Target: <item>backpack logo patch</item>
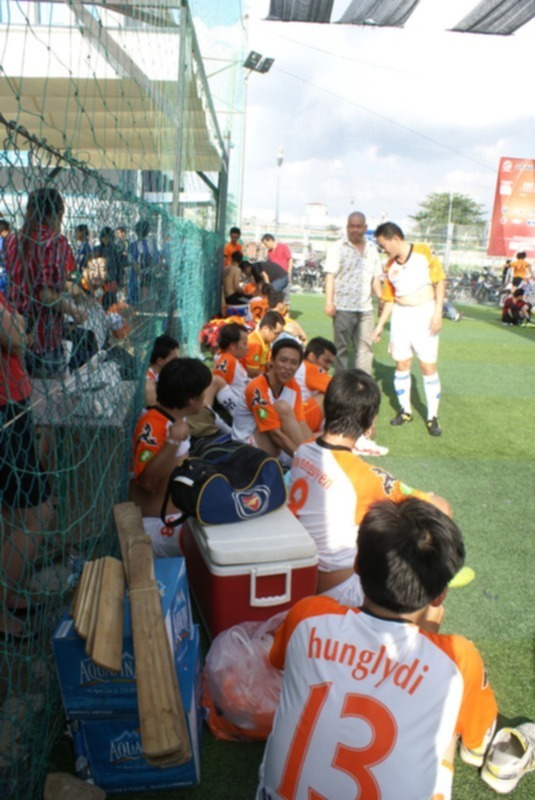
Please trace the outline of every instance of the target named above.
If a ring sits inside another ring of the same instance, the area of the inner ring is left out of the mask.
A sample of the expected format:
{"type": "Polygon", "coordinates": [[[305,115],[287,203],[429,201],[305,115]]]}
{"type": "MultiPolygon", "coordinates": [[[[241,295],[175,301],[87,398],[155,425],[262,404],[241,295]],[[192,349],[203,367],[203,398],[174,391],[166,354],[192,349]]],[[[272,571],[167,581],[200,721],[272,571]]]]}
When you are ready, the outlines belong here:
{"type": "Polygon", "coordinates": [[[270,501],[271,491],[269,487],[265,485],[258,485],[253,490],[235,491],[232,495],[238,517],[243,520],[265,513],[270,501]]]}

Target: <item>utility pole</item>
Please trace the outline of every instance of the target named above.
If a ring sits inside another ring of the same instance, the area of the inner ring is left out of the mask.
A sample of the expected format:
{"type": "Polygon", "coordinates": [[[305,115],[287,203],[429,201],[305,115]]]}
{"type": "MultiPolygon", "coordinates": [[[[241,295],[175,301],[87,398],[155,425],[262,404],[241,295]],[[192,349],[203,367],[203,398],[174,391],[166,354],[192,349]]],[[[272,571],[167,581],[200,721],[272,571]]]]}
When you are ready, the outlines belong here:
{"type": "Polygon", "coordinates": [[[453,235],[452,213],[453,199],[453,193],[450,191],[449,200],[448,219],[447,226],[446,239],[444,261],[444,269],[447,274],[449,266],[451,251],[451,247],[453,235]]]}
{"type": "Polygon", "coordinates": [[[275,216],[275,237],[277,237],[278,230],[279,226],[279,216],[280,194],[280,186],[281,170],[284,159],[284,152],[282,147],[279,147],[276,158],[277,169],[276,180],[276,193],[275,216]]]}

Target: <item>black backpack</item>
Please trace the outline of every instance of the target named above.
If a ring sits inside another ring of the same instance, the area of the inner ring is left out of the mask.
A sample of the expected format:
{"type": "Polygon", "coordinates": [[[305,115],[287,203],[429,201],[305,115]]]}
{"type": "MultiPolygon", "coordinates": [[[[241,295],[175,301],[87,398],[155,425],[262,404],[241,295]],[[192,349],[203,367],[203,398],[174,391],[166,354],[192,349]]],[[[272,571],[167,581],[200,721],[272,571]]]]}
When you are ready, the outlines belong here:
{"type": "Polygon", "coordinates": [[[167,526],[175,526],[183,522],[187,517],[192,516],[205,525],[226,524],[261,516],[284,505],[287,498],[286,488],[282,470],[278,460],[252,446],[228,442],[226,447],[212,453],[218,460],[191,457],[174,469],[170,477],[162,508],[161,519],[167,526]],[[178,519],[170,521],[166,518],[169,499],[183,513],[178,519]]]}

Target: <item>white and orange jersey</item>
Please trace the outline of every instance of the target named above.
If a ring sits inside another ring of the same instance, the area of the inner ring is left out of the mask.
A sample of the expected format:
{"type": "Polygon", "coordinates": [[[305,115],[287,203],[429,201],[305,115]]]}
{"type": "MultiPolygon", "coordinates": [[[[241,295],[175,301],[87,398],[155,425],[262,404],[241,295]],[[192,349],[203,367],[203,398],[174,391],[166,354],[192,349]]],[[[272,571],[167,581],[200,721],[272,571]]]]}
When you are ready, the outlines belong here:
{"type": "Polygon", "coordinates": [[[473,644],[463,637],[427,633],[408,621],[380,619],[359,609],[345,607],[330,598],[316,596],[297,602],[276,632],[270,656],[273,665],[284,670],[284,684],[272,731],[268,739],[261,768],[257,800],[381,800],[447,800],[436,784],[445,754],[454,734],[459,734],[466,748],[480,747],[497,716],[497,707],[492,690],[488,684],[482,659],[473,644]]]}
{"type": "Polygon", "coordinates": [[[248,336],[248,350],[244,360],[245,367],[260,371],[262,373],[266,371],[270,358],[271,353],[270,346],[262,337],[258,329],[254,329],[248,336]]]}
{"type": "Polygon", "coordinates": [[[281,427],[280,419],[274,407],[276,401],[285,401],[293,410],[297,421],[305,421],[304,413],[302,405],[300,389],[294,378],[287,382],[279,395],[275,397],[265,374],[263,374],[250,381],[245,390],[245,394],[239,397],[233,418],[232,438],[239,441],[248,442],[256,429],[262,432],[267,432],[281,427]]]}
{"type": "Polygon", "coordinates": [[[250,380],[242,363],[233,354],[219,352],[215,357],[213,367],[213,374],[221,377],[228,384],[236,398],[243,396],[246,387],[250,380]]]}
{"type": "Polygon", "coordinates": [[[268,309],[268,301],[266,296],[261,295],[252,297],[248,304],[249,318],[256,323],[260,321],[268,309]]]}
{"type": "Polygon", "coordinates": [[[332,378],[327,372],[316,364],[314,364],[305,359],[301,363],[295,375],[295,379],[299,385],[301,392],[303,402],[305,402],[318,393],[325,394],[328,386],[332,378]]]}
{"type": "MultiPolygon", "coordinates": [[[[143,412],[136,424],[133,439],[132,470],[133,476],[137,481],[148,463],[153,459],[162,448],[167,437],[169,429],[173,424],[175,420],[161,409],[155,406],[151,406],[143,412]]],[[[189,437],[177,447],[176,458],[186,455],[190,447],[190,441],[189,437]]]]}
{"type": "Polygon", "coordinates": [[[319,570],[329,572],[352,567],[355,559],[358,526],[371,505],[379,500],[390,499],[397,502],[408,495],[414,495],[426,500],[428,495],[405,485],[380,468],[365,462],[347,447],[332,447],[319,438],[300,445],[296,451],[291,465],[289,507],[311,535],[317,547],[319,570]]]}
{"type": "Polygon", "coordinates": [[[445,280],[445,274],[441,261],[426,244],[413,244],[408,259],[404,264],[400,264],[394,259],[389,260],[386,267],[386,279],[383,287],[382,300],[386,302],[393,302],[395,298],[410,294],[417,291],[427,285],[435,284],[440,281],[445,280]]]}

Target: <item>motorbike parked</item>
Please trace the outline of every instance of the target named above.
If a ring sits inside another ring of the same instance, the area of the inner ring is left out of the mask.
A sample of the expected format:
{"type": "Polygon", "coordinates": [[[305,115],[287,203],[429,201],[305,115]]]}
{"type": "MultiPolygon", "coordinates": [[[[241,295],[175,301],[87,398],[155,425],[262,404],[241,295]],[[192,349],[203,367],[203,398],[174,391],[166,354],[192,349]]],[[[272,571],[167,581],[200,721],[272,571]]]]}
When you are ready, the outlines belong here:
{"type": "Polygon", "coordinates": [[[300,265],[294,265],[292,272],[292,285],[297,287],[302,290],[309,291],[323,287],[323,270],[321,262],[311,259],[307,259],[300,265]]]}
{"type": "Polygon", "coordinates": [[[473,296],[477,303],[482,304],[493,304],[498,305],[500,300],[501,290],[501,282],[493,273],[490,267],[484,267],[477,278],[473,296]]]}

